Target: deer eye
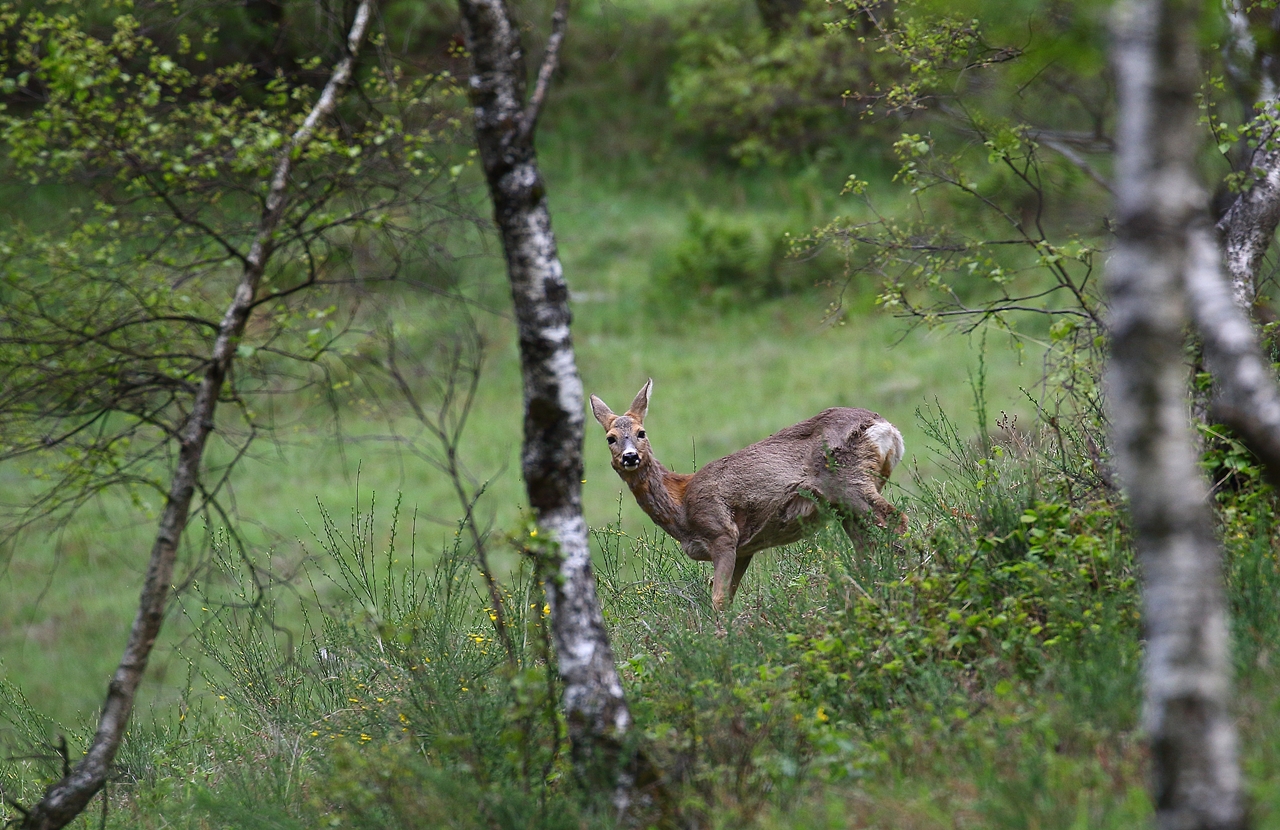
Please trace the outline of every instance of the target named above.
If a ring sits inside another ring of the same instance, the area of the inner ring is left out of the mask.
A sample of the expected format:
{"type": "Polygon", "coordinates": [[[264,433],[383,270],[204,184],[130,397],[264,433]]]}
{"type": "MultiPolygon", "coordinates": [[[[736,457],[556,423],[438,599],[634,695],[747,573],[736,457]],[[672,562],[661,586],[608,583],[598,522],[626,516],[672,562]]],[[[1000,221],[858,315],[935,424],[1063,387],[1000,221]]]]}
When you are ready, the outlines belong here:
{"type": "Polygon", "coordinates": [[[616,443],[616,437],[615,437],[611,435],[607,436],[607,443],[611,445],[616,443]]]}
{"type": "Polygon", "coordinates": [[[646,432],[643,430],[639,430],[637,433],[637,437],[643,440],[646,436],[646,432]]]}

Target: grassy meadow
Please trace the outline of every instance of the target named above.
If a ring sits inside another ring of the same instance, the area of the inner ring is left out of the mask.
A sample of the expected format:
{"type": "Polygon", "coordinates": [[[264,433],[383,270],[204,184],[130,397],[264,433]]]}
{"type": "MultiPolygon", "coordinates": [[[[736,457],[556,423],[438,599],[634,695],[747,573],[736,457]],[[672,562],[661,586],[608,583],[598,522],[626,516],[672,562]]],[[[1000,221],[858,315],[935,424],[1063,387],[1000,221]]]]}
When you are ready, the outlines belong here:
{"type": "MultiPolygon", "coordinates": [[[[676,144],[660,125],[662,89],[643,90],[627,123],[609,124],[640,45],[627,39],[626,20],[646,20],[650,7],[588,7],[579,26],[607,39],[568,57],[566,89],[551,105],[538,139],[561,253],[573,294],[578,365],[586,388],[621,410],[648,377],[656,379],[649,426],[659,458],[685,473],[829,406],[859,406],[877,410],[904,431],[910,460],[934,469],[914,411],[935,402],[973,427],[971,382],[984,358],[990,407],[1031,417],[1025,394],[1040,380],[1042,351],[1034,343],[1016,351],[994,338],[984,351],[976,339],[919,330],[873,311],[874,284],[855,285],[845,300],[849,310],[837,323],[826,320],[831,295],[815,292],[754,305],[671,311],[650,286],[656,265],[679,242],[692,207],[722,212],[745,224],[803,234],[834,211],[859,209],[856,202],[839,198],[840,166],[747,170],[715,164],[676,144]],[[577,79],[576,64],[610,49],[626,50],[598,77],[577,79]]],[[[88,507],[69,528],[24,537],[3,572],[5,590],[14,600],[0,608],[0,662],[46,714],[66,723],[94,712],[125,635],[153,531],[157,504],[140,511],[107,499],[88,507]]],[[[283,416],[275,440],[264,439],[231,484],[247,537],[286,561],[298,561],[317,521],[317,502],[337,513],[402,496],[406,509],[421,511],[424,544],[444,544],[461,512],[449,482],[425,464],[372,438],[390,431],[356,389],[336,417],[318,397],[289,402],[304,414],[283,416]]],[[[502,313],[477,319],[487,341],[486,363],[474,413],[463,438],[463,458],[475,477],[490,483],[479,509],[486,523],[503,532],[516,526],[524,494],[519,476],[521,397],[514,328],[502,313]]],[[[592,527],[614,518],[622,485],[609,467],[607,449],[587,419],[585,508],[592,527]]],[[[505,309],[505,272],[495,240],[475,252],[461,252],[492,305],[505,309]]],[[[412,339],[416,317],[433,309],[411,295],[396,299],[398,326],[412,339]]],[[[623,499],[623,527],[634,534],[654,527],[629,498],[623,499]]],[[[0,473],[20,489],[20,472],[10,468],[0,473]]],[[[42,209],[56,212],[62,203],[55,194],[42,209]]],[[[157,674],[168,678],[167,658],[160,658],[157,674]]],[[[826,278],[840,280],[836,262],[826,278]]]]}
{"type": "MultiPolygon", "coordinates": [[[[887,191],[893,172],[885,148],[860,138],[841,156],[783,166],[740,167],[712,157],[671,127],[663,75],[688,10],[680,4],[587,4],[573,14],[563,77],[540,124],[538,144],[573,305],[578,366],[586,388],[620,411],[649,376],[656,381],[647,426],[658,458],[683,473],[833,405],[874,408],[902,429],[908,452],[888,495],[909,513],[911,532],[856,552],[834,525],[813,539],[758,557],[735,603],[727,637],[716,637],[705,564],[689,562],[622,491],[595,423],[588,417],[584,495],[606,616],[636,721],[635,737],[664,772],[679,815],[641,813],[641,823],[670,826],[792,828],[1133,827],[1151,818],[1140,735],[1138,576],[1116,500],[1075,488],[1032,439],[1030,451],[981,440],[1004,412],[1033,436],[1047,343],[916,328],[875,308],[876,285],[852,282],[834,316],[830,286],[747,302],[670,297],[671,275],[698,220],[799,237],[835,214],[863,210],[839,191],[850,170],[887,191]]],[[[381,437],[414,432],[402,415],[391,424],[356,384],[341,393],[336,415],[318,395],[286,401],[274,440],[264,438],[236,473],[231,489],[255,563],[279,575],[261,608],[245,608],[253,584],[227,545],[193,527],[180,571],[194,580],[167,624],[103,818],[94,809],[74,826],[227,828],[378,827],[609,827],[612,815],[576,790],[546,671],[540,592],[503,537],[522,521],[520,371],[495,239],[458,253],[490,313],[475,316],[487,347],[483,375],[460,449],[468,470],[488,486],[478,508],[509,592],[521,670],[506,676],[466,549],[457,541],[458,503],[445,477],[381,437]]],[[[53,772],[52,735],[84,738],[124,642],[154,529],[156,506],[102,498],[56,532],[37,527],[16,541],[0,572],[0,739],[44,748],[0,768],[5,798],[31,799],[53,772]]],[[[1272,496],[1253,484],[1222,499],[1245,756],[1258,827],[1280,827],[1273,595],[1280,582],[1274,550],[1272,496]]],[[[405,291],[393,297],[399,335],[408,340],[439,331],[429,301],[405,291]]],[[[827,253],[800,272],[807,281],[842,282],[841,262],[827,253]]],[[[0,489],[23,492],[21,470],[0,468],[0,489]]]]}

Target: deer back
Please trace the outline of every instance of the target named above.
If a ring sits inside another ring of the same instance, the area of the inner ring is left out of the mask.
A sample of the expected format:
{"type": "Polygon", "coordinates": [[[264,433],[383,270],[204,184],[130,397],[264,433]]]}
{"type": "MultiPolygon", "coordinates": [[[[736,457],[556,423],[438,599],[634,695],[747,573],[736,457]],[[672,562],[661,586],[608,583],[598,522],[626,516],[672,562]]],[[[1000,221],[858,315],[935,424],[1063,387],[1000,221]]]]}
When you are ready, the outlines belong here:
{"type": "Polygon", "coordinates": [[[901,456],[901,438],[885,452],[886,437],[891,445],[898,432],[871,410],[852,408],[831,408],[732,454],[707,464],[689,480],[683,501],[691,530],[713,531],[727,520],[737,525],[739,550],[744,554],[795,541],[806,534],[823,506],[865,512],[869,490],[878,492],[886,475],[901,456]]]}

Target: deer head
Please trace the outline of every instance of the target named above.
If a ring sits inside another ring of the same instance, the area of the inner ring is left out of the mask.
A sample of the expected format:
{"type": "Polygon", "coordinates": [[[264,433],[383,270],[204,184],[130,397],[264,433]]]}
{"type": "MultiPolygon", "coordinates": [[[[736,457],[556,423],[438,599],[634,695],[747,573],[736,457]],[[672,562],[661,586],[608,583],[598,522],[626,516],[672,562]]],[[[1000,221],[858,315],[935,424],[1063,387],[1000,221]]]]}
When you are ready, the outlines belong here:
{"type": "Polygon", "coordinates": [[[627,411],[621,415],[616,415],[598,396],[590,395],[593,414],[605,431],[612,458],[612,466],[620,473],[632,473],[640,469],[641,465],[652,457],[643,422],[646,414],[653,382],[650,378],[636,396],[627,411]]]}

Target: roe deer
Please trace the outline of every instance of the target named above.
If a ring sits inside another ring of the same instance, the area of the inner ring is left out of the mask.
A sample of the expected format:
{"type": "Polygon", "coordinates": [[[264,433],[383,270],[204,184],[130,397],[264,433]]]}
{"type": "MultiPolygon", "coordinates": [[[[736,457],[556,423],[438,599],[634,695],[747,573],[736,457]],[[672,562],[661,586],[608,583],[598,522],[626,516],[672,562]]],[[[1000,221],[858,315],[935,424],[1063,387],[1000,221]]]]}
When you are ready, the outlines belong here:
{"type": "Polygon", "coordinates": [[[842,518],[842,527],[856,545],[862,541],[861,522],[870,517],[878,526],[905,530],[905,517],[880,495],[882,486],[905,453],[901,432],[876,413],[861,408],[831,408],[732,454],[709,463],[693,475],[666,470],[653,455],[644,426],[653,380],[648,380],[623,415],[616,415],[597,395],[590,398],[594,416],[605,430],[612,457],[612,465],[632,492],[641,508],[680,545],[691,559],[714,563],[712,602],[718,612],[730,604],[743,575],[756,552],[798,540],[817,527],[822,507],[833,508],[842,518]]]}

